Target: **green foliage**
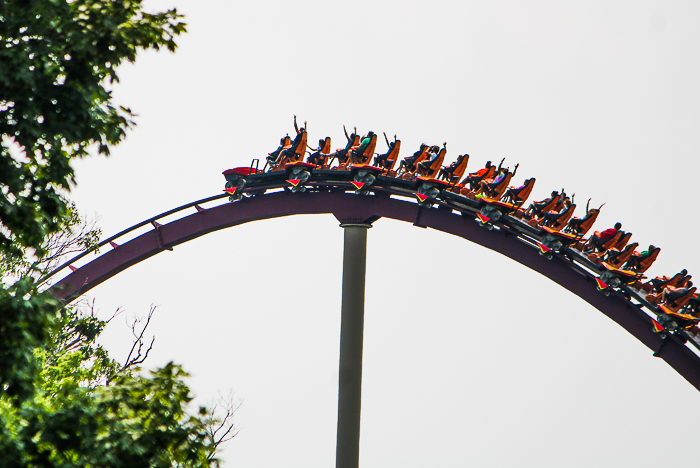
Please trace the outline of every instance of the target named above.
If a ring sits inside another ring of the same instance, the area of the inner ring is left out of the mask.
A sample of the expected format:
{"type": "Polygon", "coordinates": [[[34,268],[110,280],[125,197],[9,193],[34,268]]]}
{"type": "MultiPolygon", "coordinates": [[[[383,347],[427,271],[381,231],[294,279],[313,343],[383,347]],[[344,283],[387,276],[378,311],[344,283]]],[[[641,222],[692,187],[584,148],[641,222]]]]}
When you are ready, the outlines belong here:
{"type": "MultiPolygon", "coordinates": [[[[70,160],[94,153],[109,154],[109,146],[121,142],[132,123],[133,114],[128,108],[114,104],[109,86],[118,80],[117,67],[125,61],[134,61],[139,50],[166,48],[172,51],[176,47],[174,38],[186,30],[176,10],[150,14],[143,11],[141,0],[4,0],[0,5],[0,269],[3,281],[0,286],[0,389],[21,399],[29,397],[37,369],[31,351],[47,337],[46,329],[59,311],[56,303],[48,294],[40,294],[33,278],[50,264],[51,236],[71,225],[74,214],[61,194],[71,189],[74,175],[70,160]],[[20,273],[23,279],[17,282],[8,275],[20,273]]],[[[95,238],[84,237],[84,248],[94,245],[95,238]]]]}
{"type": "Polygon", "coordinates": [[[5,395],[23,400],[29,398],[33,392],[35,380],[41,367],[35,357],[34,352],[37,348],[45,344],[49,336],[50,328],[54,322],[58,303],[50,293],[38,293],[32,277],[25,277],[8,287],[3,286],[0,296],[0,373],[0,384],[5,395]]]}
{"type": "Polygon", "coordinates": [[[133,123],[131,110],[113,103],[109,86],[118,81],[117,67],[125,61],[134,61],[140,49],[176,48],[174,38],[186,30],[176,10],[152,14],[142,11],[142,0],[4,0],[0,5],[0,274],[0,467],[216,467],[214,455],[223,433],[230,434],[232,428],[203,408],[195,417],[186,412],[192,397],[183,380],[187,375],[173,363],[144,376],[134,365],[146,358],[140,354],[123,365],[113,360],[95,341],[107,323],[74,308],[64,308],[51,294],[39,291],[38,279],[67,255],[96,247],[100,233],[93,225],[85,224],[63,196],[73,185],[72,160],[93,153],[109,155],[109,146],[119,143],[133,123]]]}
{"type": "Polygon", "coordinates": [[[207,467],[218,464],[214,456],[218,443],[212,436],[212,425],[221,422],[202,407],[195,417],[186,412],[192,397],[183,380],[188,375],[178,366],[170,364],[143,377],[135,367],[124,367],[110,358],[105,350],[94,341],[107,324],[92,313],[86,315],[78,308],[65,309],[55,322],[48,345],[35,351],[42,368],[34,396],[19,403],[6,394],[0,398],[0,467],[80,467],[89,466],[112,467],[207,467]]]}
{"type": "Polygon", "coordinates": [[[61,231],[46,236],[41,249],[43,255],[38,258],[25,252],[21,257],[0,252],[0,271],[4,280],[8,283],[0,285],[0,309],[3,313],[0,317],[0,382],[7,394],[22,400],[30,397],[40,368],[35,355],[34,350],[45,345],[51,326],[56,326],[57,311],[61,311],[60,305],[52,294],[39,291],[34,279],[49,270],[67,256],[81,251],[94,249],[99,241],[100,231],[91,223],[83,221],[73,203],[68,203],[68,215],[60,221],[61,231]],[[13,277],[19,280],[13,284],[8,284],[13,277]]]}
{"type": "MultiPolygon", "coordinates": [[[[73,202],[66,202],[67,211],[65,216],[59,222],[59,231],[52,233],[45,237],[41,246],[41,256],[37,257],[34,253],[26,250],[21,251],[22,256],[11,253],[0,252],[0,268],[3,278],[31,276],[37,278],[42,277],[52,270],[68,257],[81,252],[96,250],[100,240],[101,230],[95,226],[94,222],[88,221],[81,216],[73,202]]],[[[44,281],[40,278],[39,285],[44,281]]]]}
{"type": "Polygon", "coordinates": [[[70,189],[73,177],[70,159],[86,156],[91,145],[98,153],[109,155],[109,146],[120,142],[131,125],[133,114],[128,108],[113,104],[108,85],[118,80],[117,67],[125,61],[134,61],[139,50],[164,47],[172,51],[176,48],[174,37],[186,30],[176,10],[153,14],[143,13],[141,0],[5,0],[0,8],[0,133],[2,137],[2,149],[0,153],[0,223],[4,228],[0,235],[0,249],[7,251],[29,247],[39,249],[46,234],[57,231],[66,211],[66,205],[58,191],[70,189]]]}

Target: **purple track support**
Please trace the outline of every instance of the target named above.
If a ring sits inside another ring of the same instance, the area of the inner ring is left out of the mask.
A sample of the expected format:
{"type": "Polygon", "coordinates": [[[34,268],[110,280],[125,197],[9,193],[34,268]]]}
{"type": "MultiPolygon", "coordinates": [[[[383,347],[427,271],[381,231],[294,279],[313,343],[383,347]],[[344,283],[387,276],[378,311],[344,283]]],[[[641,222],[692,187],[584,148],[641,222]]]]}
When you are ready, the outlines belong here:
{"type": "Polygon", "coordinates": [[[605,296],[598,292],[594,281],[578,271],[567,261],[559,257],[548,260],[539,254],[538,250],[521,242],[514,234],[506,230],[488,230],[480,228],[476,223],[448,210],[433,208],[421,208],[417,204],[385,196],[358,196],[352,193],[319,191],[303,193],[277,192],[217,206],[160,226],[101,255],[91,262],[77,269],[51,287],[57,297],[70,301],[131,266],[175,246],[215,231],[253,221],[300,214],[333,214],[342,224],[365,223],[383,217],[413,223],[417,220],[420,209],[420,227],[427,227],[463,238],[501,254],[541,274],[578,296],[621,326],[654,352],[700,391],[700,358],[676,338],[671,336],[664,341],[653,330],[651,319],[624,299],[615,295],[605,296]]]}

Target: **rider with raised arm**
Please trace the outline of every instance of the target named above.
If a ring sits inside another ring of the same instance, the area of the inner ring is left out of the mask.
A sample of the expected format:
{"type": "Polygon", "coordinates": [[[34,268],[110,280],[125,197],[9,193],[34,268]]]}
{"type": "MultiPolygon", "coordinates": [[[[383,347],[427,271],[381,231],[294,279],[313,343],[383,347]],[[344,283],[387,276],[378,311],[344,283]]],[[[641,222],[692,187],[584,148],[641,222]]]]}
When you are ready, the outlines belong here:
{"type": "MultiPolygon", "coordinates": [[[[384,133],[384,139],[386,142],[386,144],[389,148],[386,153],[378,155],[374,160],[374,166],[380,167],[384,169],[389,169],[386,167],[387,159],[396,146],[396,143],[399,141],[394,134],[394,141],[390,142],[386,135],[386,132],[382,132],[384,133]]],[[[395,162],[396,158],[393,159],[395,162]]]]}
{"type": "Polygon", "coordinates": [[[543,226],[550,226],[555,223],[560,217],[570,209],[574,201],[575,193],[571,198],[565,197],[560,210],[559,211],[551,210],[543,214],[542,223],[543,226]]]}
{"type": "MultiPolygon", "coordinates": [[[[465,185],[469,184],[471,190],[476,190],[479,186],[480,182],[488,175],[493,166],[492,165],[491,161],[487,161],[485,167],[474,173],[471,173],[463,180],[462,185],[465,185]]],[[[502,167],[505,158],[504,157],[495,173],[499,173],[502,167]]]]}
{"type": "Polygon", "coordinates": [[[322,152],[325,146],[326,140],[321,138],[318,143],[318,147],[314,149],[310,147],[308,148],[314,152],[309,155],[307,161],[310,163],[319,166],[325,163],[325,156],[322,152]]]}
{"type": "MultiPolygon", "coordinates": [[[[282,160],[285,155],[293,154],[297,153],[298,148],[304,138],[304,133],[306,133],[307,125],[306,120],[303,127],[299,128],[297,122],[296,115],[294,115],[294,127],[297,134],[291,145],[288,149],[282,151],[276,159],[275,164],[279,164],[282,160]]],[[[305,152],[306,148],[304,148],[301,155],[305,152]]]]}
{"type": "Polygon", "coordinates": [[[371,142],[373,135],[374,137],[374,133],[373,131],[369,131],[364,137],[361,141],[360,145],[355,151],[354,149],[355,154],[360,155],[364,152],[371,142]]]}
{"type": "Polygon", "coordinates": [[[297,134],[298,135],[303,131],[307,131],[307,121],[304,122],[304,126],[300,129],[298,126],[297,122],[297,118],[295,114],[294,116],[294,127],[297,134]]]}
{"type": "Polygon", "coordinates": [[[357,129],[358,128],[354,127],[354,132],[350,135],[348,135],[345,125],[343,125],[344,135],[345,133],[346,139],[349,143],[350,142],[354,139],[357,134],[357,129]]]}
{"type": "Polygon", "coordinates": [[[384,137],[388,147],[388,151],[385,154],[376,156],[374,164],[375,166],[384,168],[388,157],[391,153],[396,145],[397,141],[397,135],[394,135],[394,142],[389,142],[388,138],[385,132],[383,132],[384,137]]]}
{"type": "MultiPolygon", "coordinates": [[[[509,168],[502,168],[499,164],[499,175],[490,182],[486,180],[480,182],[480,193],[481,193],[489,197],[493,196],[495,190],[509,174],[509,168]]],[[[516,164],[515,168],[511,176],[512,178],[518,170],[519,164],[516,164]]]]}
{"type": "Polygon", "coordinates": [[[345,125],[343,125],[344,134],[345,134],[347,141],[346,147],[337,151],[333,155],[333,157],[338,159],[339,163],[344,164],[348,162],[349,152],[352,148],[353,144],[357,138],[357,129],[355,126],[352,134],[348,135],[345,125]]]}

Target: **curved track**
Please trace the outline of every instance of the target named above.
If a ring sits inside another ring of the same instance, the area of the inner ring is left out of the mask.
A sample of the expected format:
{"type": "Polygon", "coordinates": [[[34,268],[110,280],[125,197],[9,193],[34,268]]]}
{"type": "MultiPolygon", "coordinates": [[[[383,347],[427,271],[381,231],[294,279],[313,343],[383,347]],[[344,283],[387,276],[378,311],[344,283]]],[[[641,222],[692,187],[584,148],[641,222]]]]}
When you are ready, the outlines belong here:
{"type": "Polygon", "coordinates": [[[284,181],[266,185],[265,190],[285,189],[205,209],[199,205],[226,197],[221,195],[193,202],[144,221],[104,241],[100,245],[111,243],[114,248],[79,268],[71,267],[83,254],[60,266],[51,275],[68,266],[72,272],[53,285],[50,291],[68,302],[129,267],[163,251],[211,232],[253,221],[299,214],[332,214],[342,223],[370,223],[382,217],[408,222],[420,227],[427,227],[463,238],[506,256],[543,275],[581,298],[620,325],[665,361],[700,391],[700,358],[681,337],[673,336],[663,339],[652,330],[653,307],[637,296],[631,301],[619,290],[606,297],[597,290],[595,280],[599,268],[573,250],[564,249],[550,260],[541,255],[536,245],[537,233],[525,224],[507,216],[502,218],[492,230],[483,229],[473,221],[477,208],[459,200],[441,199],[436,201],[437,207],[425,207],[403,197],[412,197],[412,191],[405,188],[376,185],[371,196],[361,196],[345,191],[351,189],[350,184],[336,181],[327,183],[320,181],[312,182],[313,190],[301,193],[290,193],[284,181]],[[155,228],[120,245],[113,242],[148,223],[155,228]],[[160,225],[156,220],[196,207],[196,212],[171,222],[160,225]]]}

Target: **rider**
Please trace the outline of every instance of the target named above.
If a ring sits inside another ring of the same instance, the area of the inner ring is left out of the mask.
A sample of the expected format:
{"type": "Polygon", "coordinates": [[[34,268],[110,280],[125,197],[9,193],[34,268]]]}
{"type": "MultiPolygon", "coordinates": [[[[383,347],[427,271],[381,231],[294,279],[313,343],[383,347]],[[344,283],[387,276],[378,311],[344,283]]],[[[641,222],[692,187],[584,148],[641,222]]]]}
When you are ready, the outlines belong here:
{"type": "MultiPolygon", "coordinates": [[[[440,148],[438,145],[434,145],[429,149],[428,154],[430,154],[429,158],[428,158],[423,161],[419,163],[419,171],[423,171],[427,172],[430,171],[431,167],[434,162],[438,157],[440,153],[440,148]]],[[[446,143],[444,141],[443,146],[446,151],[446,143]]]]}
{"type": "Polygon", "coordinates": [[[561,199],[564,194],[564,190],[562,188],[562,195],[560,195],[559,191],[552,191],[550,197],[538,202],[532,202],[524,214],[527,216],[533,216],[537,214],[541,215],[542,211],[546,206],[551,204],[555,199],[561,199]]]}
{"type": "Polygon", "coordinates": [[[414,166],[415,161],[424,153],[425,149],[429,146],[425,143],[421,143],[420,149],[413,154],[413,155],[406,158],[401,161],[401,166],[406,170],[411,170],[414,166]]]}
{"type": "Polygon", "coordinates": [[[689,292],[697,290],[693,285],[692,281],[688,281],[684,286],[679,288],[671,287],[670,286],[665,288],[664,289],[661,296],[661,303],[670,304],[683,297],[687,295],[689,292]]]}
{"type": "Polygon", "coordinates": [[[457,160],[452,163],[448,166],[444,167],[440,172],[440,176],[439,177],[451,183],[454,176],[454,173],[457,168],[464,160],[464,158],[469,158],[469,154],[464,154],[462,155],[458,155],[457,160]]]}
{"type": "MultiPolygon", "coordinates": [[[[484,194],[490,197],[495,194],[495,190],[509,174],[509,168],[499,168],[499,175],[494,179],[490,182],[487,180],[480,182],[480,193],[484,194]]],[[[510,176],[513,177],[517,171],[519,164],[516,164],[515,168],[513,172],[510,176]]]]}
{"type": "Polygon", "coordinates": [[[378,167],[384,168],[386,169],[385,164],[386,166],[387,159],[394,149],[398,140],[396,134],[394,137],[394,141],[390,143],[387,137],[385,132],[384,135],[388,147],[388,151],[382,155],[378,155],[375,159],[374,165],[378,167]]]}
{"type": "Polygon", "coordinates": [[[573,199],[566,197],[564,201],[563,205],[560,211],[554,211],[556,210],[549,211],[543,215],[542,222],[542,226],[549,226],[557,222],[559,218],[571,208],[573,204],[573,199]]]}
{"type": "MultiPolygon", "coordinates": [[[[296,115],[295,117],[295,129],[297,129],[297,135],[293,141],[291,146],[287,149],[282,151],[277,159],[276,163],[279,163],[282,157],[286,155],[296,154],[299,146],[303,138],[303,134],[306,133],[306,121],[305,126],[300,129],[296,126],[296,115]]],[[[305,150],[305,147],[302,151],[302,154],[305,150]]]]}
{"type": "Polygon", "coordinates": [[[479,182],[487,175],[492,166],[491,161],[487,161],[485,167],[481,169],[474,173],[470,173],[462,182],[462,185],[467,186],[465,185],[469,184],[471,189],[474,190],[479,182]]]}
{"type": "Polygon", "coordinates": [[[297,122],[297,118],[295,114],[294,116],[294,127],[297,134],[298,135],[303,131],[307,131],[307,121],[304,122],[304,126],[300,129],[298,126],[297,122]]]}
{"type": "Polygon", "coordinates": [[[318,166],[325,164],[326,157],[327,155],[322,154],[323,148],[324,150],[326,139],[320,139],[317,147],[313,153],[308,156],[307,162],[314,164],[318,166]]]}
{"type": "Polygon", "coordinates": [[[646,285],[651,285],[651,290],[660,291],[667,285],[679,286],[683,286],[692,276],[688,274],[687,269],[683,269],[672,277],[667,279],[666,278],[658,277],[651,279],[646,285]]]}
{"type": "Polygon", "coordinates": [[[653,245],[649,245],[648,249],[639,253],[635,251],[625,265],[626,269],[634,269],[638,268],[641,262],[645,260],[654,254],[658,248],[653,245]]]}
{"type": "Polygon", "coordinates": [[[291,141],[288,134],[285,137],[281,138],[279,147],[268,155],[267,160],[269,164],[274,164],[277,160],[280,154],[284,149],[286,145],[288,145],[291,141]]]}
{"type": "Polygon", "coordinates": [[[352,148],[353,143],[357,137],[357,129],[355,126],[353,134],[348,135],[345,125],[343,125],[344,132],[346,137],[347,141],[346,147],[335,152],[333,156],[337,158],[340,164],[345,164],[348,159],[348,153],[352,148]]]}
{"type": "Polygon", "coordinates": [[[362,158],[362,154],[367,148],[371,142],[373,135],[374,137],[374,133],[373,131],[369,131],[362,140],[360,145],[357,149],[353,150],[354,155],[358,158],[362,158]]]}
{"type": "MultiPolygon", "coordinates": [[[[512,187],[508,188],[503,197],[503,201],[509,200],[512,203],[516,205],[522,191],[535,181],[535,178],[529,178],[524,181],[523,185],[516,187],[512,187]]],[[[525,200],[521,200],[520,203],[524,203],[525,200]]]]}
{"type": "Polygon", "coordinates": [[[597,234],[593,234],[589,240],[589,242],[592,246],[591,250],[596,249],[600,249],[602,246],[604,244],[611,239],[621,230],[622,224],[617,221],[613,228],[609,228],[597,234]]]}

